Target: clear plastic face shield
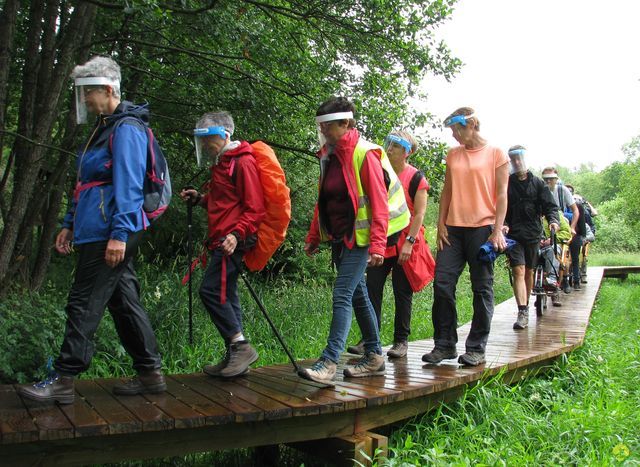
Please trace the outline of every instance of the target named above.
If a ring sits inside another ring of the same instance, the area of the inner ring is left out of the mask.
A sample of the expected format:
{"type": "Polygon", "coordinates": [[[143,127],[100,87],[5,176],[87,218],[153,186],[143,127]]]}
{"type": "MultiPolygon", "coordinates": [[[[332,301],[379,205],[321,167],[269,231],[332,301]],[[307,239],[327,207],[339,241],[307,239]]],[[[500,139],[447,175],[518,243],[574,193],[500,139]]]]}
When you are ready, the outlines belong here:
{"type": "Polygon", "coordinates": [[[515,149],[509,151],[508,154],[510,158],[510,166],[512,174],[522,173],[527,171],[527,168],[524,155],[525,157],[526,149],[515,149]]]}
{"type": "Polygon", "coordinates": [[[350,112],[339,112],[316,116],[317,132],[319,144],[321,149],[327,142],[325,137],[322,132],[322,128],[323,124],[328,124],[329,122],[347,119],[353,119],[353,113],[349,111],[350,112]]]}
{"type": "Polygon", "coordinates": [[[396,135],[388,135],[384,141],[384,146],[385,152],[389,153],[389,149],[395,145],[400,147],[404,152],[404,156],[407,157],[411,154],[412,150],[412,146],[410,142],[405,139],[400,137],[396,135]]]}
{"type": "Polygon", "coordinates": [[[451,127],[456,124],[459,124],[465,127],[467,126],[467,121],[470,119],[475,117],[475,113],[468,115],[457,115],[446,119],[443,123],[443,125],[447,128],[451,127]]]}
{"type": "Polygon", "coordinates": [[[94,92],[103,88],[108,85],[118,89],[120,85],[119,81],[104,77],[84,77],[84,78],[75,78],[75,90],[76,118],[77,124],[86,124],[88,120],[88,114],[94,112],[93,109],[88,108],[86,102],[87,98],[94,92]]]}
{"type": "MultiPolygon", "coordinates": [[[[193,130],[197,162],[198,166],[202,166],[204,162],[208,160],[207,156],[211,152],[208,150],[207,139],[217,136],[221,138],[224,142],[230,135],[230,133],[226,131],[224,127],[220,126],[214,126],[216,127],[198,128],[193,130]]],[[[212,154],[214,158],[217,154],[212,154]]]]}

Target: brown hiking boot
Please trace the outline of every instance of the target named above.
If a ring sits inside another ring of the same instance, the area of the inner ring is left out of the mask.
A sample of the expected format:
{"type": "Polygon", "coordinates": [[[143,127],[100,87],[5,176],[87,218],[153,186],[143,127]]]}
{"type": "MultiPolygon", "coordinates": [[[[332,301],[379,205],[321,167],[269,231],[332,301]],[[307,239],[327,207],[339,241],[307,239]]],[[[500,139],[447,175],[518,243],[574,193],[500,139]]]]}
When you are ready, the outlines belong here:
{"type": "Polygon", "coordinates": [[[365,351],[365,344],[363,339],[362,339],[355,345],[350,346],[347,348],[347,352],[353,354],[360,355],[364,355],[365,351]]]}
{"type": "Polygon", "coordinates": [[[352,366],[348,366],[344,369],[343,373],[345,377],[365,377],[381,375],[385,375],[385,361],[384,357],[373,352],[369,352],[361,358],[359,362],[352,366]]]}
{"type": "Polygon", "coordinates": [[[220,377],[221,371],[228,365],[230,357],[230,351],[228,346],[225,352],[225,357],[217,363],[213,365],[204,365],[203,372],[210,376],[216,377],[220,377]]]}
{"type": "Polygon", "coordinates": [[[117,395],[133,395],[149,393],[160,393],[166,391],[167,387],[164,377],[160,369],[156,369],[148,372],[141,372],[135,377],[131,378],[122,384],[116,385],[113,388],[113,393],[117,395]]]}
{"type": "Polygon", "coordinates": [[[39,402],[57,402],[64,405],[74,403],[74,377],[70,376],[62,376],[52,372],[50,376],[39,382],[29,386],[22,386],[17,389],[18,394],[27,399],[39,402]]]}
{"type": "Polygon", "coordinates": [[[444,349],[435,347],[431,352],[427,353],[422,356],[422,361],[433,364],[441,363],[440,362],[445,359],[453,359],[458,356],[455,348],[451,349],[444,349]]]}
{"type": "Polygon", "coordinates": [[[220,371],[219,375],[224,378],[230,378],[242,375],[248,372],[248,367],[258,359],[258,354],[254,348],[250,345],[248,341],[242,341],[240,342],[231,343],[229,349],[229,360],[226,366],[220,371]]]}
{"type": "Polygon", "coordinates": [[[404,342],[395,342],[392,347],[388,350],[387,355],[391,358],[400,358],[406,356],[408,349],[408,344],[405,340],[404,342]]]}

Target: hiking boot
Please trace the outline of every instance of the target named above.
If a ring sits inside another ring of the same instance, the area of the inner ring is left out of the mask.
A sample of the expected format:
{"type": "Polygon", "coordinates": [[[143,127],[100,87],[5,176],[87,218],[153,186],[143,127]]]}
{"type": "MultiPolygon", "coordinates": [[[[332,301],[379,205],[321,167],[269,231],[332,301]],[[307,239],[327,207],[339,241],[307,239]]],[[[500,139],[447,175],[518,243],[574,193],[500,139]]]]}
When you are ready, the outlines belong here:
{"type": "Polygon", "coordinates": [[[213,365],[204,365],[203,372],[210,376],[216,377],[220,377],[221,370],[222,370],[229,364],[230,354],[229,347],[227,346],[223,359],[217,363],[213,365]]]}
{"type": "Polygon", "coordinates": [[[337,364],[325,358],[320,358],[309,368],[301,370],[300,374],[303,378],[323,384],[335,386],[335,382],[333,380],[336,374],[337,364]]]}
{"type": "Polygon", "coordinates": [[[444,349],[435,347],[431,352],[427,353],[422,356],[422,361],[433,364],[441,363],[440,362],[445,359],[453,359],[457,357],[457,353],[455,349],[444,349]]]}
{"type": "Polygon", "coordinates": [[[154,394],[166,391],[167,387],[164,377],[160,369],[144,372],[139,372],[136,377],[131,378],[124,383],[113,386],[113,393],[117,395],[125,395],[154,394]]]}
{"type": "Polygon", "coordinates": [[[588,283],[586,275],[582,275],[581,278],[581,283],[584,284],[588,283]]]}
{"type": "Polygon", "coordinates": [[[405,340],[404,342],[395,342],[392,347],[392,348],[388,350],[387,355],[392,358],[400,358],[406,356],[408,349],[408,344],[405,340]]]}
{"type": "Polygon", "coordinates": [[[529,311],[528,309],[524,310],[519,310],[518,313],[517,320],[513,325],[513,329],[520,330],[524,329],[529,326],[528,325],[529,317],[528,315],[529,311]]]}
{"type": "Polygon", "coordinates": [[[364,355],[365,351],[365,344],[363,339],[362,339],[355,345],[350,346],[347,348],[347,352],[353,354],[360,355],[364,355]]]}
{"type": "Polygon", "coordinates": [[[345,368],[343,373],[345,377],[365,377],[381,375],[385,375],[385,362],[384,357],[373,352],[369,352],[361,358],[359,362],[352,366],[348,366],[345,368]]]}
{"type": "Polygon", "coordinates": [[[459,363],[465,366],[477,366],[481,364],[485,363],[485,354],[480,352],[466,352],[457,359],[459,363]]]}
{"type": "Polygon", "coordinates": [[[559,293],[556,293],[552,295],[551,296],[552,305],[555,307],[561,307],[562,305],[562,303],[560,301],[559,293]]]}
{"type": "Polygon", "coordinates": [[[576,290],[580,290],[582,289],[581,286],[580,282],[575,282],[573,285],[573,289],[576,290]]]}
{"type": "Polygon", "coordinates": [[[41,381],[30,386],[22,386],[17,389],[18,394],[27,399],[38,402],[57,402],[64,405],[74,403],[74,377],[70,376],[62,376],[53,371],[48,377],[41,381]]]}
{"type": "Polygon", "coordinates": [[[254,348],[250,345],[248,341],[241,341],[239,342],[231,343],[229,347],[229,360],[226,366],[220,370],[219,375],[224,378],[230,378],[242,375],[248,373],[248,367],[258,359],[258,354],[254,348]]]}

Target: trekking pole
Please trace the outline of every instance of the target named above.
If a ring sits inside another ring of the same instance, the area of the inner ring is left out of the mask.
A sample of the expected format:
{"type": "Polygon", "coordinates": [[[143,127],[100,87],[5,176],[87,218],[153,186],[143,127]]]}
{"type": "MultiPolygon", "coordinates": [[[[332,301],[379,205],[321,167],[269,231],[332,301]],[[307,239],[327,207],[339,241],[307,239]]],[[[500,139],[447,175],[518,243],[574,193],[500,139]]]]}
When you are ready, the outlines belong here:
{"type": "Polygon", "coordinates": [[[266,319],[272,330],[276,336],[291,362],[295,370],[300,375],[303,371],[297,364],[279,332],[270,318],[264,306],[251,285],[241,268],[241,266],[233,255],[229,255],[230,259],[238,270],[239,274],[242,278],[250,293],[266,319]]]}
{"type": "Polygon", "coordinates": [[[187,201],[187,225],[188,223],[187,235],[188,263],[187,268],[189,276],[188,281],[188,299],[189,321],[189,344],[193,346],[193,302],[192,279],[193,272],[191,269],[192,258],[193,254],[192,235],[193,211],[193,203],[190,197],[187,201]]]}

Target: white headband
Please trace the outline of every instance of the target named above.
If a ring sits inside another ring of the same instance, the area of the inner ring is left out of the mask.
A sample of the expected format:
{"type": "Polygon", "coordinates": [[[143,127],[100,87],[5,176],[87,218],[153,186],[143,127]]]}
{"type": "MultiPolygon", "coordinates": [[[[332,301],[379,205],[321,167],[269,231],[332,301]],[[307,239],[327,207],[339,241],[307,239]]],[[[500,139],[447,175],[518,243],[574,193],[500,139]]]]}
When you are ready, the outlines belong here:
{"type": "Polygon", "coordinates": [[[119,82],[120,81],[105,77],[86,77],[82,78],[75,78],[75,86],[98,85],[104,85],[119,86],[119,82]]]}
{"type": "Polygon", "coordinates": [[[316,123],[323,123],[325,122],[345,119],[353,119],[353,113],[349,111],[350,112],[340,112],[321,115],[316,117],[316,123]]]}

